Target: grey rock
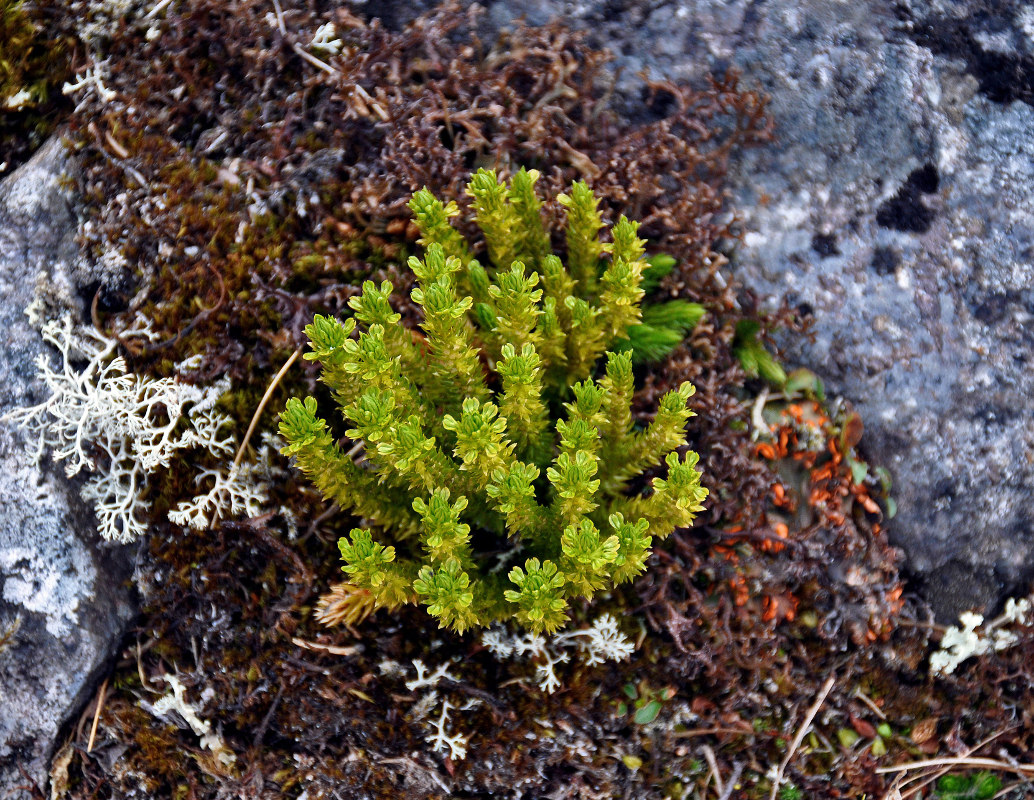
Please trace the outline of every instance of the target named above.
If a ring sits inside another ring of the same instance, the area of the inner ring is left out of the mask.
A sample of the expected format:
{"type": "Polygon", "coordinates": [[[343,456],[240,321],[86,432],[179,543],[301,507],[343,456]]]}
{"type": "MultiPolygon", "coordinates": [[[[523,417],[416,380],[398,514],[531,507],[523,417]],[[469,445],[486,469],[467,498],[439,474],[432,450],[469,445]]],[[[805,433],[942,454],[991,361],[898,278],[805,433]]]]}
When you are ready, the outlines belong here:
{"type": "Polygon", "coordinates": [[[742,155],[731,172],[736,204],[747,234],[733,261],[739,280],[774,303],[788,302],[814,314],[815,342],[785,338],[787,361],[814,369],[833,392],[852,400],[865,422],[864,456],[891,469],[899,512],[888,528],[941,620],[952,620],[965,608],[991,609],[1007,595],[1025,591],[1034,571],[1034,396],[1034,108],[1034,13],[1028,4],[1009,0],[918,0],[893,4],[884,0],[719,0],[647,1],[512,0],[487,3],[487,19],[497,27],[525,14],[530,22],[554,15],[590,32],[592,43],[612,49],[622,73],[617,88],[631,117],[639,101],[636,72],[691,81],[733,65],[744,74],[744,83],[770,93],[777,143],[742,155]]]}
{"type": "MultiPolygon", "coordinates": [[[[790,357],[820,372],[836,392],[851,398],[867,423],[867,453],[893,472],[900,512],[888,531],[907,553],[911,571],[925,579],[927,596],[943,621],[970,607],[988,610],[1008,594],[1024,591],[1034,568],[1032,429],[1034,387],[1027,362],[1034,356],[1028,322],[1034,309],[1030,264],[1034,114],[1028,105],[996,103],[981,88],[984,79],[920,32],[951,24],[940,10],[899,8],[892,18],[882,3],[857,3],[853,14],[827,20],[814,31],[781,22],[757,41],[755,64],[785,64],[766,75],[781,142],[767,152],[750,153],[739,166],[737,180],[750,231],[739,259],[741,279],[759,291],[815,310],[816,342],[788,342],[790,357]],[[756,202],[760,191],[775,199],[765,208],[756,202]]],[[[795,5],[804,19],[814,19],[807,3],[795,5]]],[[[954,3],[950,13],[964,15],[963,3],[954,3]]]]}
{"type": "MultiPolygon", "coordinates": [[[[31,779],[42,789],[62,726],[95,692],[97,679],[135,612],[127,582],[132,570],[132,550],[100,546],[92,515],[61,472],[34,463],[25,434],[8,424],[0,424],[0,630],[20,622],[12,642],[0,652],[0,797],[30,796],[23,788],[31,779]]],[[[58,183],[65,164],[62,145],[55,139],[0,184],[0,325],[6,350],[0,365],[0,416],[16,407],[38,403],[44,398],[34,365],[45,346],[24,315],[39,279],[53,296],[73,297],[76,223],[58,183]]]]}

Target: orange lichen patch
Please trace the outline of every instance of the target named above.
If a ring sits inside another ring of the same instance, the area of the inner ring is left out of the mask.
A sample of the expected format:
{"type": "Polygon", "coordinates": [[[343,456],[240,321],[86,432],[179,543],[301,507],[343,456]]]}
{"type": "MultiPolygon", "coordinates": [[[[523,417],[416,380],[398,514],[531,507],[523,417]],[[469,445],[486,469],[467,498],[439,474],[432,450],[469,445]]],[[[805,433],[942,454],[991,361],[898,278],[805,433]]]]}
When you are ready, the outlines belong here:
{"type": "Polygon", "coordinates": [[[763,600],[764,611],[762,617],[763,621],[780,623],[781,621],[792,622],[796,617],[799,600],[790,593],[781,595],[766,595],[763,600]]]}
{"type": "Polygon", "coordinates": [[[887,593],[886,600],[893,613],[897,613],[901,611],[905,603],[903,595],[903,584],[899,584],[887,593]]]}
{"type": "Polygon", "coordinates": [[[743,540],[741,539],[732,539],[728,545],[713,545],[712,551],[723,558],[731,564],[735,566],[739,563],[739,556],[736,551],[734,545],[743,540]]]}
{"type": "Polygon", "coordinates": [[[733,605],[743,613],[775,626],[799,619],[799,606],[817,612],[820,630],[829,616],[831,625],[843,627],[857,646],[891,635],[895,628],[893,619],[904,607],[900,581],[894,568],[900,556],[885,542],[880,508],[871,492],[878,490],[853,449],[861,437],[861,425],[855,414],[845,412],[832,419],[823,406],[815,400],[799,400],[781,408],[772,403],[763,410],[767,424],[765,440],[749,445],[753,456],[772,470],[763,511],[751,524],[740,519],[721,529],[720,541],[709,544],[708,555],[725,563],[732,571],[719,572],[733,605]],[[817,592],[827,579],[810,583],[799,576],[824,571],[835,564],[842,576],[841,596],[831,609],[828,591],[817,592]],[[851,609],[841,621],[835,621],[840,602],[851,609]]]}
{"type": "Polygon", "coordinates": [[[761,443],[756,446],[755,451],[757,455],[771,461],[776,459],[777,457],[776,451],[772,445],[767,443],[761,443]]]}
{"type": "Polygon", "coordinates": [[[778,539],[766,538],[762,544],[762,549],[766,551],[775,553],[780,552],[786,547],[785,542],[779,540],[786,540],[789,536],[789,527],[784,523],[780,522],[773,525],[773,530],[778,539]]]}
{"type": "Polygon", "coordinates": [[[730,580],[730,584],[733,590],[733,596],[734,602],[737,607],[741,607],[746,605],[750,598],[750,594],[746,580],[743,575],[736,575],[730,580]]]}

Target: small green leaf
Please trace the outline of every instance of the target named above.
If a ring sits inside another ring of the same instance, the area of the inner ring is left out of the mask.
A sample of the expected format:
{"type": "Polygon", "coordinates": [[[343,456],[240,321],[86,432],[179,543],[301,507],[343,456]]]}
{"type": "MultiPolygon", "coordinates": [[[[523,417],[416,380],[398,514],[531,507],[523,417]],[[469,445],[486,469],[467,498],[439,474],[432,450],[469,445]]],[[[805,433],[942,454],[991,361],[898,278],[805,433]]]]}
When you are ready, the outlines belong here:
{"type": "Polygon", "coordinates": [[[799,787],[792,783],[785,783],[780,789],[778,795],[779,800],[803,800],[803,793],[799,787]]]}
{"type": "Polygon", "coordinates": [[[868,474],[868,466],[865,462],[849,457],[848,456],[847,461],[850,468],[854,484],[861,485],[865,480],[868,474]]]}
{"type": "Polygon", "coordinates": [[[1000,778],[986,771],[982,771],[973,775],[946,775],[939,780],[933,797],[943,800],[991,800],[1001,790],[1002,782],[1000,778]]]}
{"type": "Polygon", "coordinates": [[[756,354],[759,375],[771,384],[777,387],[783,386],[786,381],[786,374],[783,368],[768,351],[759,344],[757,355],[756,354]]]}
{"type": "Polygon", "coordinates": [[[634,771],[639,769],[643,766],[643,761],[640,757],[626,754],[622,756],[622,761],[627,768],[634,771]]]}
{"type": "Polygon", "coordinates": [[[889,739],[893,737],[893,733],[891,727],[886,722],[882,722],[876,728],[877,732],[881,737],[885,739],[889,739]]]}
{"type": "Polygon", "coordinates": [[[784,392],[788,395],[795,395],[799,393],[803,393],[807,395],[818,395],[821,381],[820,382],[817,376],[811,371],[805,368],[798,368],[789,373],[784,388],[784,392]]]}
{"type": "Polygon", "coordinates": [[[665,275],[669,274],[677,263],[677,260],[671,255],[663,253],[659,253],[645,258],[651,268],[663,273],[665,275]]]}
{"type": "Polygon", "coordinates": [[[878,758],[887,754],[888,749],[885,740],[882,738],[878,737],[873,740],[870,751],[873,756],[878,758]]]}
{"type": "Polygon", "coordinates": [[[641,725],[645,725],[654,721],[657,717],[662,707],[661,701],[657,700],[652,700],[636,711],[633,718],[635,723],[641,725]]]}
{"type": "Polygon", "coordinates": [[[839,742],[843,747],[848,748],[852,747],[859,741],[860,737],[858,733],[851,729],[847,728],[841,728],[837,730],[837,737],[839,742]]]}
{"type": "Polygon", "coordinates": [[[638,697],[638,693],[637,689],[634,684],[630,683],[626,683],[622,688],[623,693],[631,700],[636,700],[638,697]]]}
{"type": "Polygon", "coordinates": [[[972,778],[962,775],[956,775],[950,774],[942,777],[937,784],[937,793],[943,796],[956,795],[968,791],[972,784],[972,778]]]}

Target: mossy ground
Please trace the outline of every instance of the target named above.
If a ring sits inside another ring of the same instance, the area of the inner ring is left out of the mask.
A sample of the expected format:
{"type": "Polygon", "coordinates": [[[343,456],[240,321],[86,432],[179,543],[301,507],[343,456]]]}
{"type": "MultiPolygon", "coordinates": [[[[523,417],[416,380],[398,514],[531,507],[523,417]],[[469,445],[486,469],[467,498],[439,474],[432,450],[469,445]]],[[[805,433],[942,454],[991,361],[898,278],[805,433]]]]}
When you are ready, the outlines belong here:
{"type": "MultiPolygon", "coordinates": [[[[764,386],[744,373],[732,351],[737,322],[798,326],[788,312],[761,318],[749,293],[729,283],[720,250],[734,238],[721,184],[726,161],[737,147],[761,143],[770,135],[762,99],[726,76],[705,87],[644,86],[647,123],[631,127],[608,110],[605,56],[560,26],[515,32],[496,43],[480,41],[467,11],[449,6],[398,32],[328,3],[284,3],[279,20],[268,3],[186,0],[168,7],[153,40],[140,25],[123,25],[108,42],[107,82],[115,100],[83,94],[65,132],[81,162],[74,185],[84,204],[83,244],[97,259],[117,252],[127,263],[125,281],[95,287],[95,323],[114,331],[139,312],[155,322],[159,342],[125,352],[135,370],[164,375],[189,356],[200,355],[199,382],[230,376],[234,387],[223,403],[243,431],[275,371],[303,341],[302,329],[316,313],[340,313],[365,277],[389,277],[405,295],[404,261],[416,238],[403,204],[421,185],[455,199],[473,167],[539,168],[546,197],[584,177],[602,197],[605,214],[637,217],[652,248],[679,260],[660,293],[703,303],[709,314],[673,357],[639,372],[636,407],[642,420],[664,390],[688,378],[698,386],[686,444],[699,452],[712,501],[694,529],[675,533],[657,552],[641,581],[577,612],[584,621],[608,609],[639,645],[631,661],[591,668],[563,665],[563,689],[547,697],[537,689],[530,663],[498,663],[474,636],[447,635],[419,608],[375,615],[355,629],[321,630],[311,614],[317,596],[341,577],[335,542],[355,522],[333,512],[299,475],[277,484],[268,515],[196,533],[171,527],[163,512],[192,491],[197,463],[177,463],[154,489],[155,524],[139,574],[145,610],[110,677],[92,749],[86,749],[94,703],[73,732],[65,796],[77,798],[362,797],[768,797],[771,775],[828,676],[835,685],[785,776],[806,797],[880,797],[893,783],[875,767],[974,746],[991,733],[1012,758],[1030,762],[1032,644],[967,664],[951,680],[931,681],[922,669],[933,628],[899,576],[900,555],[887,544],[876,476],[857,469],[860,427],[806,391],[758,404],[764,386]],[[438,688],[456,707],[450,729],[469,736],[468,758],[456,761],[430,751],[420,692],[406,690],[414,658],[432,666],[450,662],[457,680],[438,688]],[[217,729],[236,761],[222,765],[190,729],[156,719],[146,707],[167,692],[166,674],[178,674],[199,714],[217,729]],[[343,44],[340,54],[316,53],[330,71],[303,57],[318,25],[333,19],[343,44]],[[722,796],[713,777],[740,779],[722,796]]],[[[277,389],[271,408],[315,388],[315,371],[297,365],[277,389]]],[[[268,410],[259,430],[272,430],[274,415],[268,410]]]]}
{"type": "Polygon", "coordinates": [[[72,65],[80,48],[76,39],[74,19],[56,3],[16,0],[0,0],[0,175],[8,174],[31,155],[69,114],[72,104],[62,95],[61,86],[72,77],[72,65]]]}

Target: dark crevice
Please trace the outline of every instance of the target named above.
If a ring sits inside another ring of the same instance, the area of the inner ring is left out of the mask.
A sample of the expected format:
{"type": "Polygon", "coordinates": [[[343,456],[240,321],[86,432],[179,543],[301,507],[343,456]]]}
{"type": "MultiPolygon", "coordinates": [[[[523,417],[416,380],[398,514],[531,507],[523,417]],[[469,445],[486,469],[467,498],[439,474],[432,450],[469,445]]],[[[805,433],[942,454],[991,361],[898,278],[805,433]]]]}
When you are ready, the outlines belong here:
{"type": "Polygon", "coordinates": [[[877,210],[876,221],[882,227],[904,232],[923,233],[928,232],[936,213],[923,202],[921,195],[935,193],[939,186],[939,176],[935,167],[928,163],[912,171],[895,195],[881,204],[877,210]]]}
{"type": "Polygon", "coordinates": [[[928,48],[935,54],[966,61],[966,70],[979,81],[981,93],[994,102],[1006,104],[1019,100],[1028,104],[1034,104],[1034,55],[1021,52],[999,52],[986,49],[978,40],[979,34],[999,33],[1013,25],[1015,6],[1010,0],[986,0],[979,12],[960,20],[940,18],[917,22],[912,32],[912,38],[918,44],[928,48]]]}
{"type": "Polygon", "coordinates": [[[879,275],[888,275],[895,272],[901,261],[900,253],[892,248],[886,247],[878,247],[874,249],[871,264],[872,269],[879,275]]]}
{"type": "Polygon", "coordinates": [[[842,254],[837,245],[837,238],[835,234],[825,234],[815,233],[812,238],[811,247],[821,258],[825,258],[842,254]]]}

